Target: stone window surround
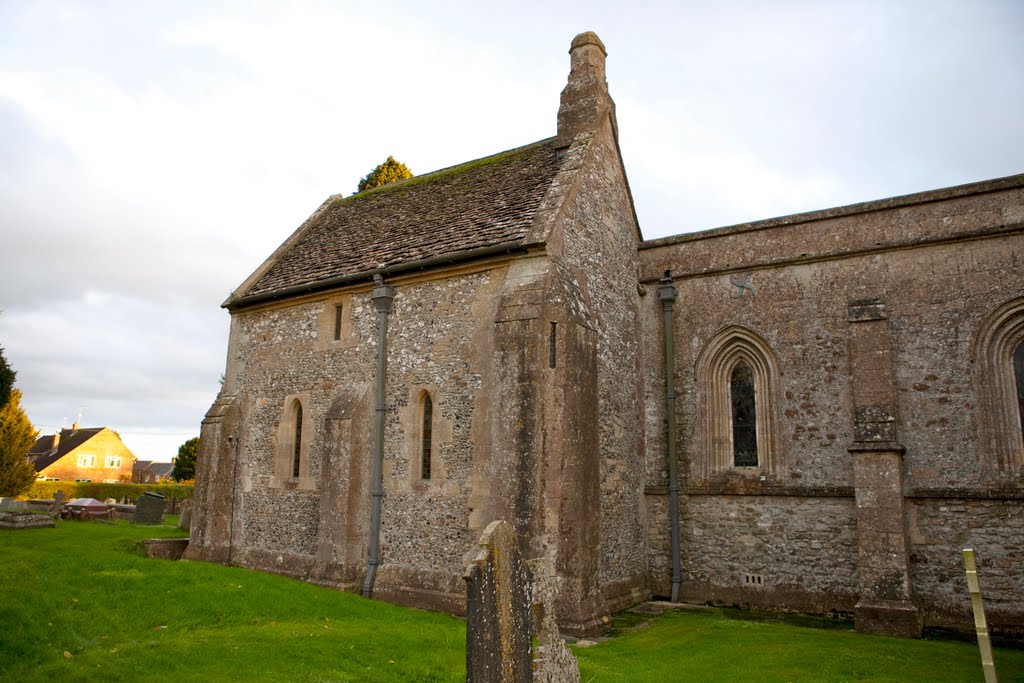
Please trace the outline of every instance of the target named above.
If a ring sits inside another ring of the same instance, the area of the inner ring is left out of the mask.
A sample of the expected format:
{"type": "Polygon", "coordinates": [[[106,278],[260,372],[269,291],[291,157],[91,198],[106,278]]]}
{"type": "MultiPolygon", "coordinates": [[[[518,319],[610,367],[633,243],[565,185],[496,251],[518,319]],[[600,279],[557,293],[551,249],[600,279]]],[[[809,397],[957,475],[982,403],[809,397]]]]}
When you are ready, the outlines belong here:
{"type": "Polygon", "coordinates": [[[329,347],[352,348],[359,343],[353,323],[353,298],[351,294],[347,293],[329,297],[322,302],[323,307],[318,319],[318,338],[326,341],[329,347]],[[338,323],[337,317],[339,306],[341,311],[340,329],[337,329],[337,339],[335,334],[338,323]]]}
{"type": "MultiPolygon", "coordinates": [[[[403,426],[401,457],[406,460],[405,472],[401,476],[400,490],[428,492],[457,492],[460,482],[448,479],[446,466],[442,456],[446,446],[451,444],[453,436],[453,424],[443,413],[441,402],[444,393],[437,386],[420,384],[410,387],[407,404],[399,409],[399,421],[403,426]],[[428,394],[432,402],[431,468],[430,479],[422,479],[422,446],[423,398],[428,394]]],[[[390,476],[395,464],[385,462],[385,476],[390,476]]]]}
{"type": "Polygon", "coordinates": [[[973,348],[976,367],[975,383],[983,408],[977,411],[979,454],[989,453],[982,464],[991,472],[1018,472],[1024,468],[1024,439],[1013,365],[1013,353],[1024,341],[1024,298],[1015,298],[996,308],[979,326],[973,348]],[[984,409],[986,402],[990,409],[984,409]]]}
{"type": "Polygon", "coordinates": [[[729,326],[719,332],[706,344],[697,361],[696,380],[699,391],[702,416],[703,439],[697,442],[704,445],[693,472],[700,478],[707,478],[722,471],[753,476],[776,475],[781,467],[775,416],[778,404],[779,369],[777,361],[768,344],[754,331],[738,326],[729,326]],[[733,465],[733,441],[731,395],[730,388],[733,369],[743,361],[752,371],[757,405],[756,419],[758,466],[738,467],[733,465]]]}
{"type": "Polygon", "coordinates": [[[270,483],[271,488],[298,489],[315,489],[315,484],[309,473],[310,451],[315,435],[308,393],[288,394],[284,399],[275,440],[275,464],[270,483]],[[292,476],[294,463],[297,406],[301,406],[302,421],[301,426],[301,439],[299,451],[299,477],[292,476]]]}

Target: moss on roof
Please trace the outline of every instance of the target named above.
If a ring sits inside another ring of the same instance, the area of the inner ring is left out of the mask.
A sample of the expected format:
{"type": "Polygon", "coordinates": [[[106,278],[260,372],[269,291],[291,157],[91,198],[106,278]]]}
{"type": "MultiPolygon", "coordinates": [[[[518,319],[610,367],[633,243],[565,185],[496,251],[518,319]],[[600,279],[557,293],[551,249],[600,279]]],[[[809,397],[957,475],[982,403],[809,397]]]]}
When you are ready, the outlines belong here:
{"type": "Polygon", "coordinates": [[[297,231],[280,255],[247,291],[238,293],[235,298],[265,294],[343,276],[349,276],[385,267],[497,245],[514,245],[523,239],[565,155],[554,138],[344,197],[335,195],[297,231]]]}

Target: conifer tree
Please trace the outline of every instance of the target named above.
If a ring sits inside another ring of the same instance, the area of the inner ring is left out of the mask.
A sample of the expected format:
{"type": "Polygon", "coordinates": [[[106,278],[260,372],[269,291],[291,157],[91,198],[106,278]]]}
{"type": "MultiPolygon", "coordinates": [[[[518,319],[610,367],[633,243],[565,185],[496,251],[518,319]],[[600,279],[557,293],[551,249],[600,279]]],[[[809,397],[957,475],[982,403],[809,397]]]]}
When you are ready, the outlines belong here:
{"type": "Polygon", "coordinates": [[[9,365],[6,360],[3,353],[3,348],[0,348],[0,406],[4,406],[8,402],[15,379],[16,373],[9,365]]]}
{"type": "Polygon", "coordinates": [[[199,437],[194,437],[181,445],[178,450],[178,454],[171,474],[171,478],[176,481],[189,481],[194,480],[197,459],[199,451],[199,437]]]}
{"type": "Polygon", "coordinates": [[[21,392],[13,388],[6,404],[0,407],[0,495],[13,497],[26,491],[34,483],[36,476],[35,468],[26,460],[27,454],[35,442],[37,434],[30,421],[20,406],[21,392]]]}
{"type": "Polygon", "coordinates": [[[402,163],[397,161],[390,155],[386,160],[375,168],[366,176],[360,180],[358,184],[357,193],[394,182],[413,177],[413,173],[402,163]]]}

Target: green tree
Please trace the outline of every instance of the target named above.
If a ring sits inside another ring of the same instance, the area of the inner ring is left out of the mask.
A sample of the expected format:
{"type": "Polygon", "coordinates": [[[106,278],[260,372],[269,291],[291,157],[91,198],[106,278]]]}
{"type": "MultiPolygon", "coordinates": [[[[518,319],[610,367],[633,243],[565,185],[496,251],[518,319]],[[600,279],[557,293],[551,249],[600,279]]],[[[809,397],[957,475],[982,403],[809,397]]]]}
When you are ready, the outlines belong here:
{"type": "Polygon", "coordinates": [[[196,464],[199,451],[199,437],[193,437],[179,447],[177,456],[174,467],[170,477],[176,481],[189,481],[194,480],[195,476],[196,464]]]}
{"type": "Polygon", "coordinates": [[[0,496],[16,496],[29,489],[36,479],[35,469],[26,459],[27,454],[35,442],[37,433],[26,415],[20,406],[21,392],[12,388],[8,402],[0,408],[0,496]]]}
{"type": "Polygon", "coordinates": [[[360,192],[401,180],[413,177],[413,173],[402,163],[397,161],[390,155],[386,160],[375,168],[366,176],[359,181],[357,192],[360,192]]]}
{"type": "Polygon", "coordinates": [[[0,348],[0,407],[6,405],[10,397],[16,374],[14,370],[10,367],[5,358],[3,352],[3,348],[0,348]]]}

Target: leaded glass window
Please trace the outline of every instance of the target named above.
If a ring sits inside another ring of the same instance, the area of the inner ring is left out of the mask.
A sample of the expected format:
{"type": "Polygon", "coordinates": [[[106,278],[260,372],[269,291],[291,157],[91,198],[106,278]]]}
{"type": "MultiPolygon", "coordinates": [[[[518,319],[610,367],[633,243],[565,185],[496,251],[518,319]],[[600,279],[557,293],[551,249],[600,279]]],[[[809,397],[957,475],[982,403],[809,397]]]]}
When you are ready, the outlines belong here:
{"type": "Polygon", "coordinates": [[[296,402],[295,406],[294,419],[295,430],[294,435],[292,473],[292,477],[296,479],[299,477],[300,467],[301,440],[302,436],[302,408],[301,403],[296,402]]]}
{"type": "Polygon", "coordinates": [[[431,479],[432,428],[432,402],[430,396],[425,394],[423,400],[423,405],[422,416],[423,420],[422,427],[422,452],[421,479],[431,479]]]}
{"type": "Polygon", "coordinates": [[[733,368],[730,379],[730,397],[731,403],[734,467],[756,467],[758,463],[756,416],[756,402],[753,373],[746,363],[741,362],[733,368]]]}
{"type": "Polygon", "coordinates": [[[1018,411],[1022,428],[1022,439],[1024,439],[1024,341],[1016,347],[1013,357],[1013,366],[1016,385],[1016,392],[1018,407],[1018,411]]]}

